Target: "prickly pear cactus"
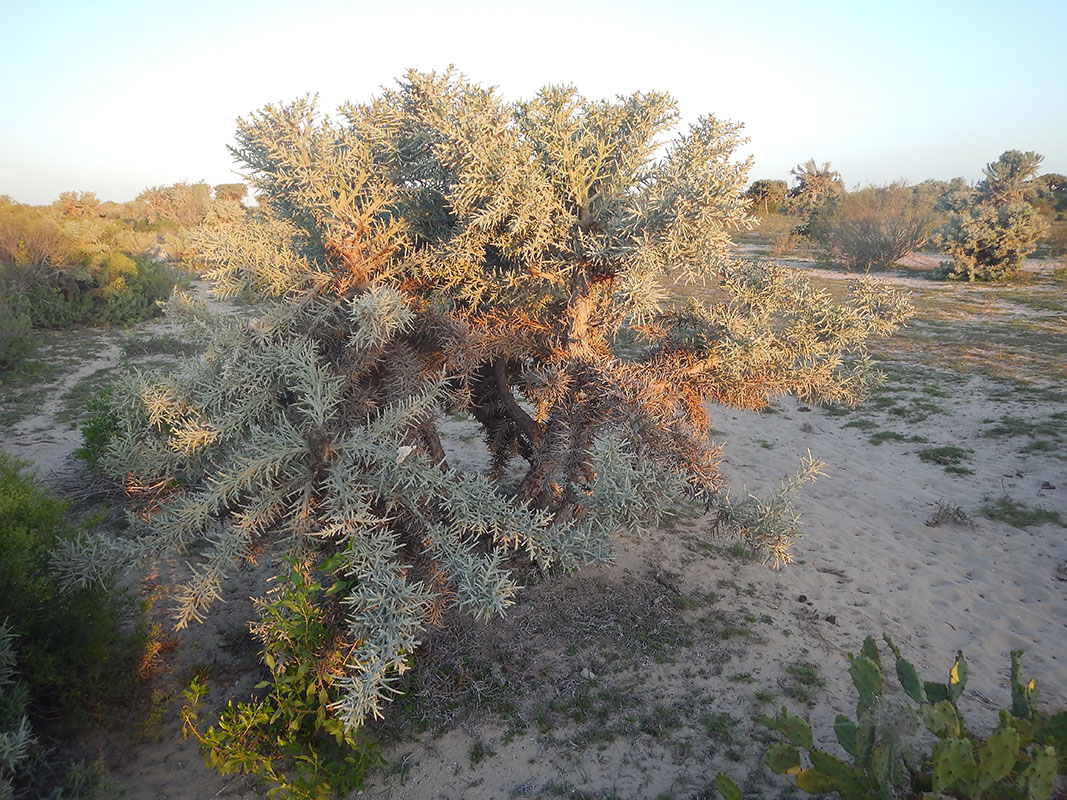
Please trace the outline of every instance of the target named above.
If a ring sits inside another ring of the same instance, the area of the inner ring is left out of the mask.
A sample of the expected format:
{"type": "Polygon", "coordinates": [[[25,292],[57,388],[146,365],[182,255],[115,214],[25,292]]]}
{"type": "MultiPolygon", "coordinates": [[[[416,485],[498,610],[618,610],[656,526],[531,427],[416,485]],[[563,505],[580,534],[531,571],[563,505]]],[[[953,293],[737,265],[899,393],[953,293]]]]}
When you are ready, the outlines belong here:
{"type": "MultiPolygon", "coordinates": [[[[883,638],[892,655],[897,681],[913,706],[886,699],[883,661],[876,642],[868,636],[859,654],[850,659],[850,674],[858,697],[856,721],[839,714],[833,724],[838,745],[851,761],[817,748],[810,725],[784,707],[773,717],[764,715],[758,720],[786,740],[769,748],[764,763],[774,773],[792,776],[798,789],[809,794],[833,794],[844,800],[889,800],[903,798],[982,800],[1050,800],[1056,787],[1057,776],[1067,774],[1067,710],[1047,715],[1036,709],[1037,683],[1021,679],[1021,651],[1011,652],[1011,711],[1001,710],[998,727],[984,740],[969,734],[957,704],[967,683],[968,667],[962,652],[958,652],[945,683],[924,681],[888,635],[883,638]],[[938,739],[930,751],[916,753],[923,726],[938,739]]],[[[723,798],[733,800],[742,794],[730,778],[720,774],[715,782],[723,798]]]]}

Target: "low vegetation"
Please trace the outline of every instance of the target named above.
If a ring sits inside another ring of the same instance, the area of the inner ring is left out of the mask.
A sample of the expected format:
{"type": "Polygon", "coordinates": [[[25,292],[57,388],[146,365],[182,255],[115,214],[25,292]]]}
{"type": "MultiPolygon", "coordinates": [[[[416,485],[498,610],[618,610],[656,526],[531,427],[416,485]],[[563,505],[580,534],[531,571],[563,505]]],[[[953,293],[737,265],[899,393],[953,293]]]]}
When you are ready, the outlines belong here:
{"type": "Polygon", "coordinates": [[[927,242],[933,226],[933,211],[913,188],[898,183],[883,187],[872,187],[835,196],[815,217],[810,227],[810,236],[824,260],[852,271],[886,270],[893,266],[897,261],[919,249],[927,242]]]}
{"type": "Polygon", "coordinates": [[[147,640],[145,631],[139,623],[139,606],[112,593],[110,585],[93,585],[74,590],[63,586],[51,560],[51,551],[79,536],[66,520],[67,504],[38,488],[33,480],[21,473],[19,464],[0,453],[0,599],[0,745],[0,795],[6,787],[14,797],[46,795],[65,784],[90,781],[92,770],[53,762],[48,755],[49,742],[68,739],[91,721],[98,721],[120,702],[128,703],[131,690],[142,668],[147,640]]]}
{"type": "MultiPolygon", "coordinates": [[[[838,713],[834,726],[837,743],[847,757],[842,758],[816,746],[809,723],[783,708],[775,717],[763,716],[760,721],[786,741],[769,748],[765,764],[775,773],[792,776],[799,790],[814,795],[834,794],[843,800],[887,800],[891,798],[983,800],[1050,800],[1058,775],[1067,774],[1067,710],[1049,714],[1038,708],[1036,682],[1021,678],[1021,651],[1011,652],[1010,709],[1001,711],[999,724],[989,736],[982,737],[970,731],[957,704],[966,687],[969,672],[963,654],[959,652],[945,682],[923,681],[914,665],[904,658],[889,636],[885,637],[896,677],[910,704],[886,694],[886,673],[877,644],[868,636],[859,654],[851,658],[850,674],[859,699],[855,721],[838,713]]],[[[719,775],[715,784],[724,800],[741,800],[741,791],[729,776],[719,775]]]]}

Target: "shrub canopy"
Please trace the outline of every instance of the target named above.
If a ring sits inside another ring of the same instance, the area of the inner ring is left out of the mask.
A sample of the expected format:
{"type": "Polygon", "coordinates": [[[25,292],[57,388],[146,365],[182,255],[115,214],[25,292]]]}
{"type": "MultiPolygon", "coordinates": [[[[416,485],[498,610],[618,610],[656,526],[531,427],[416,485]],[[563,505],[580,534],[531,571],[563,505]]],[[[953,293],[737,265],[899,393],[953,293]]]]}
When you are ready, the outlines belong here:
{"type": "Polygon", "coordinates": [[[199,242],[218,296],[255,298],[256,315],[215,318],[184,297],[172,303],[207,349],[172,375],[136,379],[117,393],[120,430],[105,460],[142,502],[137,539],[127,544],[95,541],[66,556],[69,571],[85,580],[125,555],[201,548],[192,577],[179,591],[178,623],[201,618],[231,571],[271,546],[330,569],[338,582],[338,714],[351,728],[378,711],[426,625],[452,604],[483,616],[502,612],[517,591],[505,561],[517,551],[544,568],[609,558],[613,534],[653,521],[681,494],[709,504],[719,529],[737,533],[777,561],[786,560],[795,521],[784,495],[731,503],[720,479],[706,401],[756,408],[783,391],[811,400],[856,401],[873,377],[863,344],[869,335],[889,333],[907,314],[904,300],[874,284],[860,284],[844,305],[774,264],[738,262],[730,253],[730,233],[749,224],[742,194],[748,163],[732,161],[740,126],[706,116],[679,133],[674,103],[666,93],[638,93],[611,101],[589,101],[571,87],[547,87],[531,100],[511,103],[455,74],[412,74],[369,102],[342,106],[338,120],[321,117],[312,98],[265,108],[240,123],[235,150],[266,210],[204,231],[199,242]],[[455,471],[437,426],[441,411],[469,416],[481,427],[493,466],[486,474],[455,471]],[[688,305],[669,301],[676,281],[706,287],[688,305]]]}

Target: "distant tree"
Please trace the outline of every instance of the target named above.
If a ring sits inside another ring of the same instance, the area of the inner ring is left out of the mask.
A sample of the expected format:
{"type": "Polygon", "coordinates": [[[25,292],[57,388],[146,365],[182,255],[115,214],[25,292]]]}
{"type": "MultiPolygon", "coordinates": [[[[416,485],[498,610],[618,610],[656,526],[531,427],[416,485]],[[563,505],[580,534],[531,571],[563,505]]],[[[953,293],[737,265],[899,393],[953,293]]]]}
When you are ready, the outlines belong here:
{"type": "Polygon", "coordinates": [[[58,199],[53,203],[53,207],[64,217],[80,218],[96,214],[100,206],[100,202],[95,193],[87,191],[68,191],[60,194],[58,199]]]}
{"type": "Polygon", "coordinates": [[[247,194],[247,186],[243,183],[228,183],[226,184],[220,184],[215,186],[215,199],[222,201],[236,202],[241,203],[247,194]]]}
{"type": "Polygon", "coordinates": [[[1042,156],[1032,151],[1009,150],[1004,152],[998,160],[987,165],[983,171],[985,178],[977,184],[976,189],[981,201],[994,206],[1003,206],[1016,204],[1031,200],[1036,196],[1036,188],[1033,180],[1038,168],[1043,160],[1042,156]]]}
{"type": "Polygon", "coordinates": [[[1016,272],[1026,256],[1033,251],[1047,228],[1036,209],[1027,199],[1036,194],[1032,179],[1042,159],[1037,153],[1011,150],[1006,152],[984,169],[985,178],[973,189],[957,186],[942,196],[939,206],[950,214],[948,220],[938,233],[938,240],[946,253],[952,256],[952,265],[942,273],[946,278],[974,281],[998,281],[1009,277],[1016,272]]]}
{"type": "Polygon", "coordinates": [[[899,183],[881,187],[869,187],[860,191],[841,194],[826,203],[811,225],[810,236],[828,259],[853,270],[887,269],[898,260],[922,246],[928,239],[933,223],[933,207],[911,188],[899,183]]]}
{"type": "Polygon", "coordinates": [[[787,182],[783,180],[761,179],[753,182],[743,195],[752,201],[754,209],[762,209],[764,214],[770,213],[772,209],[777,212],[785,201],[787,192],[787,182]]]}
{"type": "Polygon", "coordinates": [[[1057,173],[1046,173],[1035,178],[1034,183],[1037,195],[1035,203],[1039,208],[1044,208],[1050,211],[1059,212],[1067,211],[1067,176],[1057,173]]]}
{"type": "Polygon", "coordinates": [[[817,213],[822,204],[845,190],[839,173],[831,169],[830,161],[819,166],[812,158],[808,162],[796,166],[790,173],[796,180],[796,185],[790,189],[787,195],[786,207],[792,213],[811,218],[817,213]]]}
{"type": "Polygon", "coordinates": [[[205,182],[190,184],[184,181],[168,186],[150,187],[141,192],[135,200],[141,207],[145,216],[152,221],[166,220],[183,227],[190,227],[202,224],[206,219],[211,207],[211,187],[205,182]]]}

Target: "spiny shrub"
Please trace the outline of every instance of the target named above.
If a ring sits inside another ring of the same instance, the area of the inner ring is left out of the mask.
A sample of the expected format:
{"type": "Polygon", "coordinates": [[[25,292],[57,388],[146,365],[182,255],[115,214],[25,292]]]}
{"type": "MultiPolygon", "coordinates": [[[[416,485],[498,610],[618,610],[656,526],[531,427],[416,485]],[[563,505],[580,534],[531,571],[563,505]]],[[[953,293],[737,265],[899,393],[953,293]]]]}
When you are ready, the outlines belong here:
{"type": "MultiPolygon", "coordinates": [[[[225,774],[240,772],[257,775],[271,787],[268,795],[298,798],[328,798],[332,792],[343,794],[361,787],[366,770],[382,761],[375,746],[358,733],[350,732],[328,709],[339,697],[335,685],[339,647],[353,644],[338,642],[327,616],[336,612],[337,600],[347,588],[343,582],[335,582],[324,592],[321,583],[312,579],[309,566],[290,562],[289,570],[280,574],[272,597],[258,602],[263,615],[253,630],[263,644],[264,661],[271,677],[259,683],[256,689],[270,688],[266,697],[247,703],[229,703],[215,725],[201,731],[199,715],[208,687],[196,678],[185,692],[187,703],[182,712],[184,735],[196,737],[204,750],[207,763],[225,774]],[[323,606],[324,596],[335,598],[323,606]]],[[[326,574],[337,564],[323,564],[326,574]]]]}
{"type": "Polygon", "coordinates": [[[705,117],[660,146],[679,118],[669,95],[637,93],[614,101],[589,101],[571,87],[547,87],[531,100],[511,103],[451,72],[410,75],[369,103],[344,105],[339,120],[322,119],[312,99],[266,108],[240,123],[235,153],[245,164],[264,210],[203,230],[198,239],[216,296],[253,299],[255,314],[218,317],[182,295],[170,304],[205,351],[168,374],[133,375],[112,395],[119,428],[100,463],[125,484],[137,508],[128,540],[99,539],[64,553],[65,570],[76,583],[129,559],[174,551],[199,554],[190,578],[177,589],[177,625],[202,620],[229,575],[270,548],[325,567],[340,587],[340,613],[328,619],[338,643],[329,709],[349,732],[379,713],[428,625],[453,605],[482,618],[505,612],[518,590],[506,562],[519,554],[546,569],[609,559],[615,534],[657,521],[681,495],[706,505],[718,533],[736,535],[775,563],[786,562],[797,522],[788,497],[820,467],[812,460],[773,497],[732,502],[719,475],[719,449],[709,441],[708,401],[758,409],[773,394],[789,392],[811,400],[858,402],[874,377],[865,341],[891,332],[907,315],[907,301],[884,286],[860,281],[843,303],[778,265],[734,260],[729,235],[750,223],[741,194],[748,164],[732,161],[740,126],[705,117]],[[481,430],[492,463],[487,473],[458,472],[437,425],[441,412],[464,415],[481,430]],[[675,282],[706,283],[704,298],[682,305],[669,299],[675,282]],[[639,344],[625,356],[612,348],[626,334],[639,344]]]}
{"type": "MultiPolygon", "coordinates": [[[[850,673],[859,698],[856,721],[838,714],[834,726],[837,742],[850,760],[843,759],[816,747],[809,723],[783,709],[773,718],[765,715],[759,720],[787,740],[768,749],[766,764],[775,773],[793,776],[799,789],[809,794],[835,794],[844,800],[887,800],[891,798],[991,800],[1049,800],[1059,774],[1067,774],[1067,710],[1048,715],[1038,709],[1036,681],[1023,682],[1020,667],[1021,651],[1011,651],[1010,710],[1001,710],[997,728],[985,739],[969,731],[957,705],[968,679],[967,663],[960,651],[945,682],[924,681],[888,636],[884,637],[894,661],[895,676],[911,704],[889,700],[885,695],[886,678],[879,649],[872,638],[867,637],[860,653],[851,659],[850,673]]],[[[729,776],[718,775],[717,786],[726,800],[742,796],[729,776]]]]}
{"type": "Polygon", "coordinates": [[[1033,252],[1047,228],[1039,213],[1029,201],[1036,191],[1033,179],[1042,160],[1038,153],[1011,150],[1002,154],[998,160],[987,165],[984,170],[985,177],[973,190],[959,187],[946,193],[939,202],[940,209],[950,212],[949,219],[938,233],[938,240],[945,252],[953,257],[951,265],[939,272],[936,277],[974,281],[999,281],[1014,276],[1027,254],[1033,252]]]}

